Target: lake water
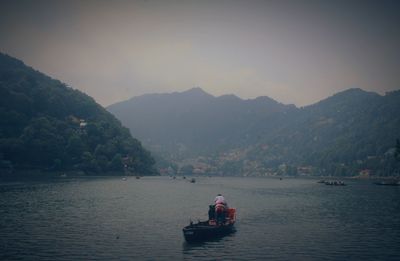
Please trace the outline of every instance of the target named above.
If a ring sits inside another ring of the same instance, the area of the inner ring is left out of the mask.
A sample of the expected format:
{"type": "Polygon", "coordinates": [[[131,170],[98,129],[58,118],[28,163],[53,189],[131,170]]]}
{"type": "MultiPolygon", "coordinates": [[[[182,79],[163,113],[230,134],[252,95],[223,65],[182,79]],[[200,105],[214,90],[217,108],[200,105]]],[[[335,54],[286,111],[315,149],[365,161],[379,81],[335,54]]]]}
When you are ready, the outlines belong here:
{"type": "Polygon", "coordinates": [[[337,187],[322,185],[311,179],[233,178],[197,178],[197,182],[193,184],[178,178],[174,180],[168,177],[146,177],[139,179],[129,178],[125,181],[120,178],[69,179],[37,182],[0,183],[0,260],[289,260],[400,260],[400,187],[373,186],[369,181],[349,181],[347,186],[337,187]],[[237,232],[218,240],[191,245],[184,242],[182,229],[191,220],[206,219],[208,207],[217,193],[222,193],[230,205],[237,208],[237,232]]]}

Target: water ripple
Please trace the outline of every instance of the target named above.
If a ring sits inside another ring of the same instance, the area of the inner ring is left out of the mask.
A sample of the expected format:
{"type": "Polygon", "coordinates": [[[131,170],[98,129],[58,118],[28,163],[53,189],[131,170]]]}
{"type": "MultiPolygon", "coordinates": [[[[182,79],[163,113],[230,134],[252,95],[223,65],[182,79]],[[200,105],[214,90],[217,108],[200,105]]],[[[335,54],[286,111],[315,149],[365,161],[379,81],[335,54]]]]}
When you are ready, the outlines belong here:
{"type": "Polygon", "coordinates": [[[399,260],[400,224],[400,189],[377,186],[364,182],[353,182],[345,187],[322,186],[309,179],[289,179],[285,180],[249,178],[198,178],[196,184],[191,184],[186,181],[158,177],[123,180],[118,178],[108,179],[90,179],[0,184],[0,260],[7,260],[399,260]],[[192,219],[205,219],[208,205],[216,193],[223,193],[231,205],[236,207],[238,212],[237,232],[223,238],[199,244],[188,244],[184,242],[181,229],[192,219]]]}

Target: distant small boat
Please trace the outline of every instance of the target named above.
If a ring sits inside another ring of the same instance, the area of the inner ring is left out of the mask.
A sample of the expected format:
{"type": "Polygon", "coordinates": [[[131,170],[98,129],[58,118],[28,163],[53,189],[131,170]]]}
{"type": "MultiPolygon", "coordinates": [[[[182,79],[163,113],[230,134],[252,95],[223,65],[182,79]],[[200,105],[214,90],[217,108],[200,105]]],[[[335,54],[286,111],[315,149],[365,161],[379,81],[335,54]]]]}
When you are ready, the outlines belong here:
{"type": "Polygon", "coordinates": [[[64,173],[60,175],[60,177],[65,178],[67,177],[67,174],[64,173]]]}
{"type": "Polygon", "coordinates": [[[128,179],[125,177],[123,177],[122,180],[125,181],[128,179]]]}
{"type": "Polygon", "coordinates": [[[400,186],[400,181],[397,181],[393,180],[391,181],[384,181],[374,182],[374,184],[378,185],[393,186],[400,186]]]}
{"type": "Polygon", "coordinates": [[[345,186],[345,183],[343,181],[335,180],[333,181],[325,181],[325,185],[338,186],[345,186]]]}
{"type": "Polygon", "coordinates": [[[139,179],[140,179],[140,176],[137,176],[134,178],[139,179]]]}
{"type": "Polygon", "coordinates": [[[196,181],[195,177],[194,179],[193,177],[190,181],[190,183],[195,183],[196,181]]]}

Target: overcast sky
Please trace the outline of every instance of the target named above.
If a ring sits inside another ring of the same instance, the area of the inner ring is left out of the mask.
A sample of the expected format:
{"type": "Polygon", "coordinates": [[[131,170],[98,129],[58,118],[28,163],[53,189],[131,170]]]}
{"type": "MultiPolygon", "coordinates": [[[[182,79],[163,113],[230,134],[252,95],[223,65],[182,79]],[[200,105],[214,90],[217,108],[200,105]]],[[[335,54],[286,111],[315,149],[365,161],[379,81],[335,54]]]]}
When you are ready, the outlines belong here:
{"type": "Polygon", "coordinates": [[[142,94],[181,91],[197,86],[214,95],[233,94],[243,98],[267,96],[284,103],[293,103],[299,106],[308,105],[347,88],[356,87],[381,93],[400,88],[400,1],[263,1],[243,0],[155,1],[151,0],[143,1],[38,1],[0,0],[0,51],[22,60],[27,64],[88,94],[104,106],[142,94]]]}

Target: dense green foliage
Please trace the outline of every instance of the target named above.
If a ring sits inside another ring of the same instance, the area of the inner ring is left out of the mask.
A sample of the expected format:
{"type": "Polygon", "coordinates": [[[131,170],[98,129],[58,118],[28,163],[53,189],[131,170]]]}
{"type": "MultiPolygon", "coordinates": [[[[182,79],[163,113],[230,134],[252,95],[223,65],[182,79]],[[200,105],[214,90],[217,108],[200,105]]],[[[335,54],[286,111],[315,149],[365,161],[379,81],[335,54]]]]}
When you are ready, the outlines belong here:
{"type": "Polygon", "coordinates": [[[1,169],[11,171],[21,169],[61,170],[81,170],[91,174],[96,174],[110,171],[119,172],[126,170],[142,174],[154,174],[154,161],[149,152],[143,149],[139,141],[131,137],[128,129],[122,126],[118,120],[87,95],[26,66],[22,62],[4,54],[0,54],[0,153],[1,169]]]}
{"type": "Polygon", "coordinates": [[[399,163],[395,156],[396,139],[400,137],[400,91],[390,92],[383,96],[358,89],[349,89],[310,106],[298,108],[292,105],[284,105],[265,97],[249,100],[243,100],[233,96],[214,97],[205,93],[200,88],[181,93],[145,95],[113,105],[107,108],[112,112],[153,150],[158,152],[173,162],[177,163],[188,160],[201,171],[235,175],[253,175],[278,174],[297,175],[302,173],[320,175],[357,175],[362,171],[371,175],[398,175],[399,163]]]}
{"type": "MultiPolygon", "coordinates": [[[[278,164],[285,164],[297,166],[312,166],[316,173],[328,175],[356,175],[362,170],[369,170],[374,175],[397,175],[397,165],[394,155],[394,149],[396,141],[400,134],[400,117],[398,113],[400,109],[400,91],[388,93],[384,96],[363,91],[359,89],[350,89],[313,105],[300,109],[292,115],[284,118],[288,122],[275,125],[275,132],[265,134],[257,145],[269,145],[266,151],[255,145],[251,152],[256,158],[265,160],[278,158],[278,164]]],[[[267,162],[268,168],[274,165],[267,162]]]]}

